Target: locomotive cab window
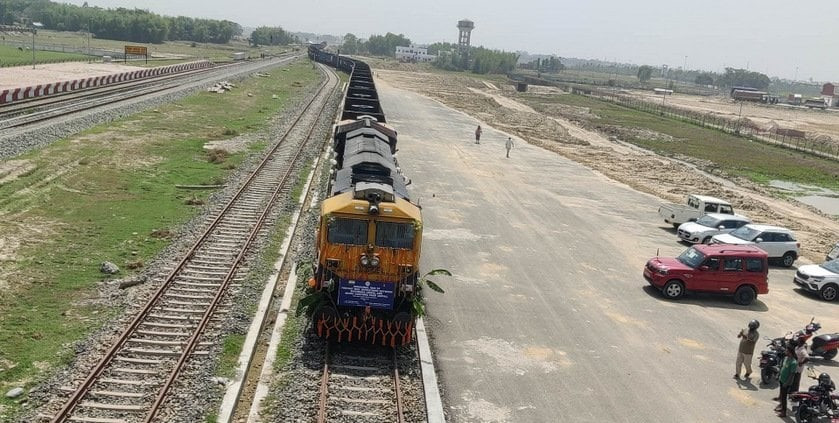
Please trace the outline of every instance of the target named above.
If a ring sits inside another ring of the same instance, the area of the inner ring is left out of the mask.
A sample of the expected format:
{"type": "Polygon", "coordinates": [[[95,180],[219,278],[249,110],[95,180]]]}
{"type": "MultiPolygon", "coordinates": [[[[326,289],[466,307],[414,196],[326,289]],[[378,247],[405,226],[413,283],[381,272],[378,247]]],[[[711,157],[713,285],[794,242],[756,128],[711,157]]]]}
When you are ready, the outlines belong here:
{"type": "Polygon", "coordinates": [[[382,222],[380,221],[376,223],[376,246],[383,247],[392,248],[409,249],[413,248],[414,234],[415,231],[413,223],[404,223],[382,222]]]}
{"type": "Polygon", "coordinates": [[[356,219],[335,218],[330,220],[328,227],[328,242],[338,244],[361,245],[366,245],[368,238],[368,221],[356,219]]]}

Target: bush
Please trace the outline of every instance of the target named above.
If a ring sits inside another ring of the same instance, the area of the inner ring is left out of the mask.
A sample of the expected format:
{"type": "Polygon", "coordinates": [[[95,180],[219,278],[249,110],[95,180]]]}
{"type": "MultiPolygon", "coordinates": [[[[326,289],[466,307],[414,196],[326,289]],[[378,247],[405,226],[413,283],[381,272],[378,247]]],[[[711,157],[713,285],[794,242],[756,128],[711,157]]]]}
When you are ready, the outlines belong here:
{"type": "Polygon", "coordinates": [[[229,157],[229,153],[225,150],[221,149],[213,149],[208,152],[208,161],[211,163],[222,163],[229,157]]]}

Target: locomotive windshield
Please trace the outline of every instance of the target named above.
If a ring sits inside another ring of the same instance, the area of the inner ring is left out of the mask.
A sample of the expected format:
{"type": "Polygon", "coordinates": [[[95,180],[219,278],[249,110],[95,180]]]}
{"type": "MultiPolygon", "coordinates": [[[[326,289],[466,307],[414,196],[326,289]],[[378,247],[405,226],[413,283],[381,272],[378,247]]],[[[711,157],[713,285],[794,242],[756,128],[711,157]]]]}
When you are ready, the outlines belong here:
{"type": "Polygon", "coordinates": [[[411,223],[404,223],[382,222],[380,221],[376,223],[376,246],[382,247],[393,248],[409,249],[413,248],[414,234],[414,225],[411,223]]]}
{"type": "Polygon", "coordinates": [[[335,218],[330,220],[328,227],[328,240],[330,243],[356,245],[366,245],[368,238],[368,221],[364,220],[340,218],[335,218]]]}

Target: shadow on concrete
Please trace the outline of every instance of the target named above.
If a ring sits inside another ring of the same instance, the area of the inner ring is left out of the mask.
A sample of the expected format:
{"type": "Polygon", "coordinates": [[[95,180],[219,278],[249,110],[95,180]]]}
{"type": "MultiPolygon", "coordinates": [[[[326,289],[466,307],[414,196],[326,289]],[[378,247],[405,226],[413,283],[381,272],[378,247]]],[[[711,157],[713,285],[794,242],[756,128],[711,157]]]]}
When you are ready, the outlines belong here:
{"type": "Polygon", "coordinates": [[[797,286],[793,287],[793,291],[802,296],[807,297],[816,301],[822,301],[818,293],[809,291],[803,288],[801,288],[797,286]]]}
{"type": "Polygon", "coordinates": [[[670,300],[663,297],[660,290],[646,283],[642,288],[648,295],[660,301],[676,304],[683,304],[695,306],[720,308],[729,309],[748,310],[758,312],[766,312],[770,309],[758,298],[750,306],[743,306],[735,303],[732,296],[721,295],[706,293],[686,292],[682,298],[675,300],[670,300]]]}
{"type": "MultiPolygon", "coordinates": [[[[754,376],[750,376],[749,380],[745,378],[739,379],[741,378],[735,379],[738,388],[741,390],[758,391],[758,387],[753,384],[751,380],[755,378],[754,376]]],[[[758,373],[756,380],[759,380],[760,378],[758,373]]]]}

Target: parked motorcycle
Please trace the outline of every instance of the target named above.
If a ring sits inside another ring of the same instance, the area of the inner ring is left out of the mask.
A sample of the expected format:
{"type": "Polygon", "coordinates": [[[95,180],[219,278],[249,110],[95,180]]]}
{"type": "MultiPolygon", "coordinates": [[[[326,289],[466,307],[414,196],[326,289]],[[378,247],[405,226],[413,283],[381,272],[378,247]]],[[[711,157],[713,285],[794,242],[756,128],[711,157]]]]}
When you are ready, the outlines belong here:
{"type": "Polygon", "coordinates": [[[770,349],[761,351],[759,366],[761,370],[761,382],[764,384],[768,384],[777,379],[779,375],[780,367],[784,357],[785,344],[783,338],[772,339],[765,337],[764,339],[771,341],[766,345],[770,349]]]}
{"type": "Polygon", "coordinates": [[[812,357],[820,357],[826,360],[831,360],[836,356],[839,351],[839,333],[826,334],[815,336],[812,335],[822,327],[818,322],[814,322],[814,318],[811,318],[811,321],[806,325],[804,329],[800,330],[793,334],[789,334],[783,337],[773,339],[773,342],[780,340],[798,339],[800,341],[806,341],[812,339],[809,349],[809,355],[812,357]]]}
{"type": "Polygon", "coordinates": [[[835,389],[835,385],[827,376],[827,384],[820,378],[823,376],[816,377],[813,369],[811,366],[808,370],[808,377],[819,381],[819,383],[809,387],[808,391],[794,392],[790,394],[790,400],[794,402],[798,402],[798,407],[796,411],[796,423],[839,423],[839,395],[833,395],[832,393],[835,389]]]}

